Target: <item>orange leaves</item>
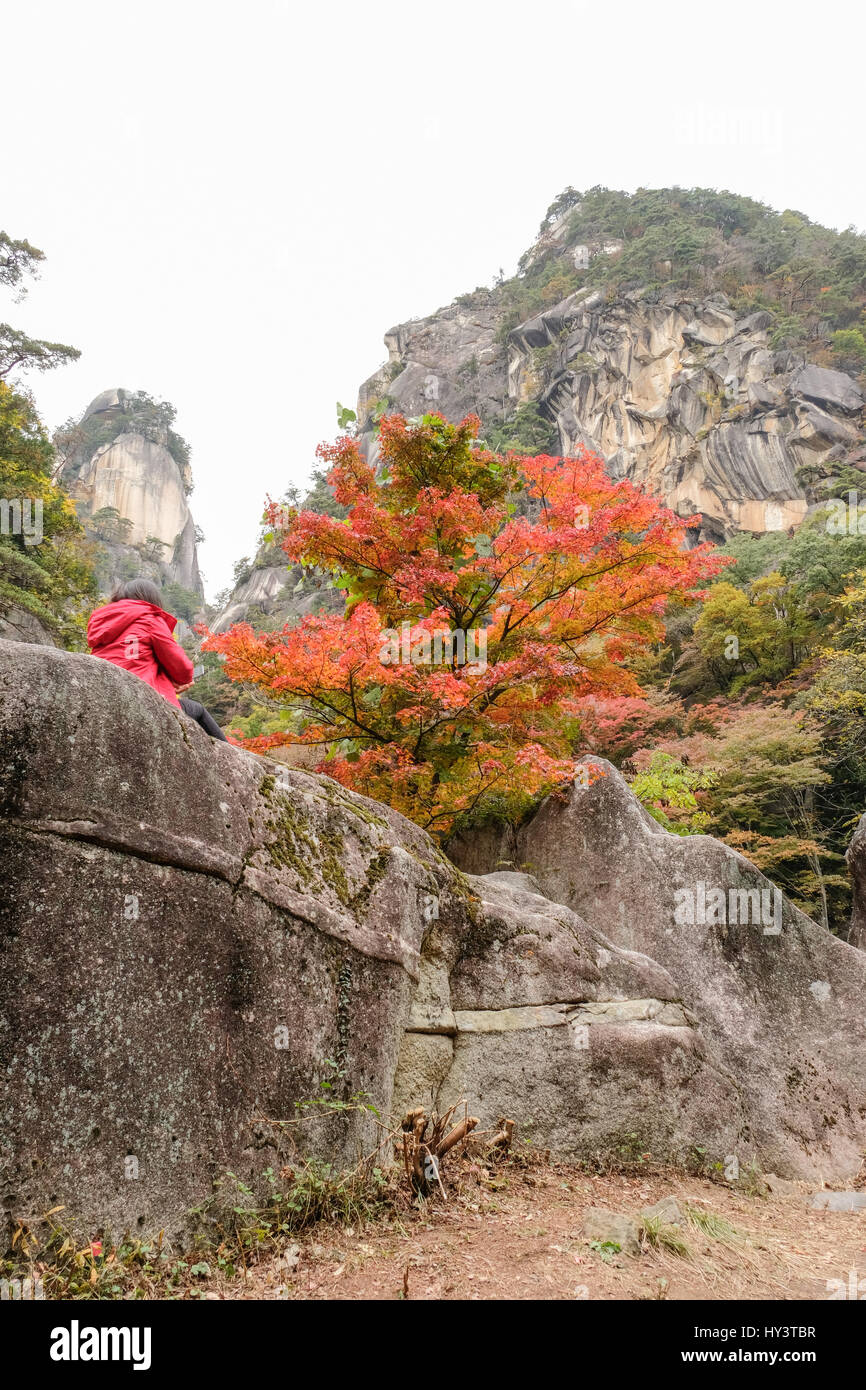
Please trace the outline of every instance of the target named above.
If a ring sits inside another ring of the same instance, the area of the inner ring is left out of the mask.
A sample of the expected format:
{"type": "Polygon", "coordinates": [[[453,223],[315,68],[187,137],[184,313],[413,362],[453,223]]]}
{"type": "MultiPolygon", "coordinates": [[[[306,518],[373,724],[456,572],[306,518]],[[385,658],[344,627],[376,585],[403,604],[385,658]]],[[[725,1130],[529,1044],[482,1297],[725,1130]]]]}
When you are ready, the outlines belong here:
{"type": "Polygon", "coordinates": [[[382,643],[380,618],[371,604],[361,604],[346,618],[337,615],[309,616],[296,628],[285,628],[281,632],[255,634],[248,624],[241,624],[222,635],[210,635],[203,645],[206,649],[222,653],[226,658],[226,671],[231,679],[247,681],[278,694],[306,694],[322,688],[341,692],[366,686],[372,680],[387,683],[396,678],[396,672],[383,665],[380,658],[382,643]]]}
{"type": "Polygon", "coordinates": [[[621,665],[627,656],[661,636],[661,619],[670,597],[688,598],[722,566],[706,546],[688,547],[687,532],[696,520],[684,521],[627,481],[611,481],[600,459],[580,449],[574,458],[497,456],[477,447],[478,421],[471,417],[456,426],[432,414],[415,424],[393,415],[381,423],[379,471],[368,464],[355,440],[345,436],[319,450],[338,500],[349,509],[346,519],[272,508],[268,516],[291,560],[326,570],[347,596],[346,616],[311,616],[282,633],[256,634],[245,624],[206,643],[224,655],[229,676],[253,684],[295,709],[300,734],[270,736],[323,745],[323,767],[340,782],[388,802],[439,834],[483,811],[518,817],[531,799],[570,777],[572,711],[589,696],[627,699],[639,694],[635,678],[621,665]]]}
{"type": "Polygon", "coordinates": [[[375,471],[362,455],[356,441],[347,435],[341,435],[335,444],[319,444],[316,455],[326,464],[330,464],[336,498],[339,503],[348,506],[355,505],[372,492],[375,485],[375,471]]]}

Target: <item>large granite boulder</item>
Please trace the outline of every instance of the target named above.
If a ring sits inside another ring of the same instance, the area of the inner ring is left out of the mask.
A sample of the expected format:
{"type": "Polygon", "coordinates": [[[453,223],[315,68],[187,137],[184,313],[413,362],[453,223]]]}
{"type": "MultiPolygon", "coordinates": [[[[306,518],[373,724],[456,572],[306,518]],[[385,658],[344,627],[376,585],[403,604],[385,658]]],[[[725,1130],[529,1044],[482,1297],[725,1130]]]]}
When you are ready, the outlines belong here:
{"type": "Polygon", "coordinates": [[[149,1231],[179,1222],[225,1169],[250,1181],[297,1145],[341,1162],[376,1144],[377,1125],[364,1108],[305,1122],[297,1107],[329,1079],[339,1100],[363,1090],[380,1112],[430,1099],[430,1068],[419,1067],[419,1049],[439,1050],[443,1071],[434,1101],[464,1095],[486,1125],[507,1109],[535,1140],[566,1153],[606,1154],[634,1131],[659,1156],[685,1158],[697,1143],[724,1153],[741,1124],[734,1080],[706,1062],[696,1022],[678,1004],[673,980],[653,962],[617,948],[564,908],[554,908],[523,878],[466,879],[412,822],[323,778],[217,743],[135,677],[94,658],[0,641],[0,801],[5,889],[0,917],[0,1170],[6,1210],[34,1212],[62,1203],[73,1222],[149,1231]]]}
{"type": "Polygon", "coordinates": [[[826,408],[850,412],[856,412],[862,409],[864,404],[863,394],[856,382],[845,373],[807,363],[793,375],[789,388],[792,394],[797,394],[815,402],[826,408]]]}
{"type": "Polygon", "coordinates": [[[680,1002],[680,991],[670,975],[644,954],[621,949],[575,913],[545,898],[530,875],[506,872],[466,879],[479,904],[472,925],[454,930],[454,921],[436,923],[423,944],[419,985],[407,1025],[396,1077],[395,1108],[402,1110],[416,1103],[443,1106],[466,1099],[485,1125],[495,1125],[501,1117],[515,1118],[520,1137],[568,1156],[602,1160],[645,1152],[686,1163],[704,1148],[716,1155],[732,1153],[747,1124],[733,1073],[708,1059],[697,1018],[680,1002]]]}
{"type": "Polygon", "coordinates": [[[588,759],[567,796],[550,796],[516,836],[487,837],[480,845],[457,841],[451,851],[457,862],[477,873],[507,861],[531,873],[549,899],[566,905],[623,949],[645,953],[671,974],[681,1005],[697,1019],[709,1062],[734,1075],[745,1122],[734,1151],[745,1161],[756,1156],[765,1168],[790,1177],[845,1177],[857,1173],[866,1145],[866,956],[805,917],[746,858],[709,836],[674,836],[659,826],[635,798],[619,772],[603,759],[588,759]]]}
{"type": "MultiPolygon", "coordinates": [[[[11,1217],[62,1205],[75,1228],[175,1232],[226,1170],[251,1183],[298,1148],[341,1163],[374,1148],[381,1132],[368,1109],[297,1108],[317,1095],[346,1100],[362,1091],[383,1116],[413,1105],[465,1100],[486,1127],[506,1113],[531,1141],[566,1155],[596,1159],[646,1151],[661,1159],[755,1154],[779,1172],[846,1175],[856,1168],[862,1112],[862,958],[783,905],[781,935],[693,928],[680,948],[665,929],[664,895],[695,852],[707,877],[723,867],[714,841],[669,843],[612,774],[587,793],[542,808],[524,846],[532,871],[463,875],[413,823],[331,781],[216,742],[134,676],[90,657],[0,640],[0,845],[5,873],[0,932],[0,1190],[11,1217]]],[[[733,855],[741,883],[761,876],[733,855]]]]}
{"type": "Polygon", "coordinates": [[[7,1211],[36,1212],[63,1202],[72,1221],[151,1231],[178,1221],[226,1168],[248,1179],[298,1142],[342,1160],[375,1143],[376,1125],[365,1110],[299,1127],[296,1102],[314,1098],[337,1065],[337,1098],[362,1090],[387,1111],[396,1060],[415,985],[428,901],[435,901],[441,921],[465,913],[465,886],[418,827],[325,779],[281,767],[216,741],[132,675],[91,657],[0,641],[0,798],[4,887],[0,916],[0,1183],[7,1211]]]}
{"type": "Polygon", "coordinates": [[[846,860],[853,886],[852,911],[848,940],[854,946],[866,952],[866,813],[861,817],[846,853],[846,860]]]}

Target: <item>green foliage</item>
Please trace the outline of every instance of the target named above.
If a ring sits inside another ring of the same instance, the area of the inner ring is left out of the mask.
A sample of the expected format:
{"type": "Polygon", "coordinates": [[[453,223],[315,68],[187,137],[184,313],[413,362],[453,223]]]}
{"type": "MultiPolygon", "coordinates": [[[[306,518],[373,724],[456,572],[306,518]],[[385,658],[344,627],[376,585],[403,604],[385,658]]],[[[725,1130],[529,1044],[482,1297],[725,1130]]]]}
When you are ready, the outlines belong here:
{"type": "MultiPolygon", "coordinates": [[[[327,480],[327,469],[314,469],[311,476],[311,484],[308,491],[301,504],[302,508],[343,520],[346,516],[349,510],[337,502],[332,489],[327,480]]],[[[282,558],[282,550],[279,553],[282,558]]]]}
{"type": "Polygon", "coordinates": [[[253,704],[250,713],[232,719],[232,735],[244,738],[255,738],[275,733],[290,732],[299,732],[300,725],[293,712],[281,706],[269,706],[262,703],[257,691],[258,702],[253,704]]]}
{"type": "Polygon", "coordinates": [[[379,1112],[371,1102],[369,1093],[363,1090],[359,1090],[353,1093],[346,1099],[342,1099],[337,1095],[338,1090],[343,1088],[347,1078],[347,1072],[337,1062],[327,1057],[324,1064],[328,1069],[327,1075],[319,1082],[317,1093],[311,1097],[295,1102],[295,1107],[299,1114],[312,1110],[334,1114],[341,1114],[360,1111],[369,1112],[379,1119],[379,1112]]]}
{"type": "Polygon", "coordinates": [[[350,426],[357,421],[357,416],[355,411],[348,407],[344,406],[338,401],[336,407],[338,428],[342,431],[348,430],[350,426]]]}
{"type": "Polygon", "coordinates": [[[855,371],[859,371],[866,367],[866,337],[860,328],[848,328],[838,330],[832,334],[831,343],[839,366],[855,371]]]}
{"type": "Polygon", "coordinates": [[[837,808],[843,833],[850,830],[862,810],[866,794],[866,576],[861,572],[835,608],[840,620],[830,643],[820,649],[820,665],[808,698],[808,709],[820,728],[829,764],[833,770],[837,808]]]}
{"type": "Polygon", "coordinates": [[[45,258],[44,253],[25,240],[13,240],[5,231],[0,231],[0,285],[17,290],[20,295],[27,292],[23,287],[23,281],[28,277],[36,277],[41,263],[45,258]]]}
{"type": "Polygon", "coordinates": [[[767,683],[776,685],[791,672],[806,653],[811,627],[802,606],[798,586],[776,571],[753,581],[746,591],[723,581],[712,587],[694,627],[695,640],[701,657],[716,678],[719,688],[736,695],[748,686],[767,683]]]}
{"type": "MultiPolygon", "coordinates": [[[[848,905],[848,885],[838,872],[841,854],[823,814],[822,794],[831,792],[832,775],[824,765],[824,751],[819,730],[801,712],[793,712],[779,702],[750,705],[724,704],[715,712],[719,722],[713,734],[694,735],[687,740],[658,740],[655,751],[646,750],[634,759],[637,766],[652,765],[662,751],[675,758],[681,749],[686,755],[689,774],[707,777],[698,795],[706,829],[745,854],[776,882],[801,909],[825,922],[842,925],[848,905]]],[[[676,829],[676,808],[668,813],[669,829],[676,829]]]]}
{"type": "Polygon", "coordinates": [[[223,671],[222,664],[213,653],[201,651],[196,653],[195,662],[204,666],[204,672],[196,678],[192,695],[206,706],[220,725],[227,731],[233,727],[239,715],[248,715],[252,710],[254,702],[252,694],[238,687],[228,680],[223,671]]]}
{"type": "Polygon", "coordinates": [[[622,1246],[618,1243],[613,1241],[598,1242],[600,1241],[591,1241],[589,1247],[594,1253],[598,1253],[604,1262],[608,1262],[612,1259],[614,1255],[621,1253],[622,1246]]]}
{"type": "Polygon", "coordinates": [[[196,592],[188,589],[174,581],[163,582],[162,591],[162,603],[165,610],[184,620],[189,624],[193,623],[197,614],[203,606],[201,596],[196,592]]]}
{"type": "Polygon", "coordinates": [[[756,537],[737,535],[721,549],[733,562],[709,592],[706,602],[684,618],[676,635],[678,650],[672,688],[688,696],[706,698],[722,692],[734,696],[767,683],[775,687],[794,673],[822,643],[836,618],[835,602],[844,591],[850,574],[866,564],[866,535],[836,535],[827,529],[827,514],[821,510],[805,520],[793,536],[779,531],[756,537]]]}
{"type": "Polygon", "coordinates": [[[64,344],[35,339],[5,323],[0,323],[0,379],[7,377],[15,370],[42,372],[78,359],[81,355],[79,350],[64,344]]]}
{"type": "Polygon", "coordinates": [[[717,782],[716,774],[710,769],[701,770],[688,767],[670,754],[658,751],[652,754],[649,764],[632,779],[632,790],[654,818],[670,832],[682,835],[705,833],[711,822],[711,816],[699,806],[695,793],[709,789],[717,782]]]}
{"type": "MultiPolygon", "coordinates": [[[[588,724],[598,747],[612,737],[643,778],[656,755],[665,752],[694,772],[712,771],[714,784],[695,793],[701,810],[709,816],[709,830],[749,856],[807,913],[838,931],[846,931],[851,889],[843,864],[844,850],[866,801],[866,535],[828,530],[829,513],[817,511],[793,534],[739,535],[722,548],[733,562],[710,588],[705,602],[671,614],[655,662],[644,662],[642,677],[653,701],[588,724]],[[660,722],[666,710],[674,726],[660,722]]],[[[677,817],[657,795],[656,806],[674,823],[677,817]]]]}
{"type": "Polygon", "coordinates": [[[600,364],[591,353],[583,351],[578,353],[576,357],[569,359],[568,364],[569,369],[575,373],[585,373],[594,374],[598,372],[600,364]]]}
{"type": "Polygon", "coordinates": [[[41,1217],[18,1222],[13,1234],[11,1252],[0,1258],[0,1279],[41,1279],[46,1299],[82,1301],[205,1298],[209,1284],[218,1281],[220,1286],[246,1280],[250,1265],[285,1253],[290,1238],[320,1222],[359,1227],[394,1210],[397,1187],[394,1170],[385,1171],[370,1160],[358,1164],[354,1170],[342,1170],[318,1159],[297,1157],[276,1172],[271,1166],[263,1171],[257,1190],[233,1172],[216,1179],[212,1198],[189,1213],[195,1232],[190,1251],[180,1257],[162,1237],[142,1241],[125,1236],[115,1243],[108,1232],[83,1246],[58,1219],[59,1207],[41,1217]]]}
{"type": "Polygon", "coordinates": [[[170,402],[157,400],[144,391],[130,392],[120,390],[118,406],[96,413],[80,421],[70,420],[55,433],[55,444],[64,458],[64,475],[75,479],[97,449],[113,442],[120,434],[133,433],[165,447],[178,466],[186,493],[193,491],[189,445],[173,428],[177,410],[170,402]]]}
{"type": "Polygon", "coordinates": [[[784,709],[770,705],[749,707],[723,728],[713,742],[710,756],[715,775],[712,794],[708,799],[715,826],[723,832],[737,830],[754,835],[756,826],[778,839],[803,831],[808,822],[808,795],[830,779],[820,764],[820,738],[817,731],[784,709]]]}
{"type": "MultiPolygon", "coordinates": [[[[0,323],[0,380],[7,378],[17,369],[21,371],[32,370],[41,372],[80,358],[79,350],[64,344],[35,339],[6,323],[0,323]]],[[[0,285],[12,289],[19,300],[26,295],[27,288],[24,282],[29,277],[35,277],[44,258],[43,252],[25,240],[14,240],[5,231],[0,231],[0,285]]]]}
{"type": "Polygon", "coordinates": [[[539,229],[539,233],[543,234],[567,212],[581,200],[581,194],[571,186],[567,186],[549,206],[539,229]]]}
{"type": "Polygon", "coordinates": [[[157,535],[148,535],[139,546],[140,556],[151,563],[156,564],[160,563],[163,558],[168,547],[168,541],[160,541],[157,535]]]}
{"type": "Polygon", "coordinates": [[[380,1215],[390,1202],[389,1182],[381,1167],[364,1164],[348,1173],[320,1160],[298,1157],[277,1176],[271,1168],[263,1175],[269,1189],[263,1200],[248,1185],[232,1173],[217,1182],[214,1200],[192,1213],[201,1223],[200,1241],[206,1250],[216,1250],[229,1277],[252,1258],[284,1251],[287,1238],[322,1221],[346,1225],[362,1225],[380,1215]]]}
{"type": "Polygon", "coordinates": [[[496,336],[496,341],[501,344],[506,341],[511,330],[529,318],[562,300],[586,283],[586,272],[575,270],[571,262],[559,253],[541,256],[518,276],[505,281],[495,291],[503,310],[503,318],[496,336]]]}
{"type": "Polygon", "coordinates": [[[558,432],[555,424],[543,415],[538,402],[530,401],[519,405],[513,414],[495,421],[487,431],[486,441],[490,449],[498,453],[505,453],[511,450],[522,453],[556,455],[559,450],[558,432]]]}
{"type": "Polygon", "coordinates": [[[122,516],[116,508],[107,506],[97,510],[88,520],[89,527],[101,540],[117,543],[125,543],[129,540],[133,527],[133,522],[128,518],[122,516]]]}
{"type": "Polygon", "coordinates": [[[0,618],[18,608],[39,621],[61,644],[79,648],[83,646],[83,609],[95,591],[91,558],[73,505],[53,479],[55,454],[30,397],[0,381],[0,498],[3,504],[0,519],[0,618]]]}
{"type": "Polygon", "coordinates": [[[581,194],[570,186],[552,203],[541,226],[541,241],[521,259],[518,275],[493,289],[504,314],[500,337],[505,339],[512,328],[583,286],[603,288],[610,294],[637,286],[652,292],[670,288],[726,292],[742,314],[764,307],[774,313],[773,346],[813,350],[823,340],[839,361],[866,366],[858,336],[836,340],[836,334],[847,329],[862,337],[866,292],[866,238],[852,229],[839,233],[812,222],[802,214],[788,210],[780,214],[757,201],[728,192],[703,188],[638,189],[633,195],[596,186],[581,194]],[[573,252],[576,245],[591,247],[588,268],[576,271],[573,252]],[[564,214],[568,214],[566,235],[551,239],[546,235],[564,214]],[[604,248],[621,242],[620,250],[606,255],[604,248]]]}
{"type": "MultiPolygon", "coordinates": [[[[362,1224],[380,1214],[390,1199],[388,1178],[372,1157],[362,1160],[349,1172],[317,1159],[297,1154],[277,1175],[271,1167],[262,1174],[266,1187],[264,1199],[231,1172],[216,1184],[213,1198],[191,1214],[198,1218],[208,1246],[235,1265],[245,1265],[250,1255],[266,1253],[284,1245],[286,1237],[321,1221],[362,1224]]],[[[277,1129],[289,1133],[293,1127],[319,1117],[339,1121],[350,1113],[363,1112],[378,1118],[378,1112],[365,1091],[358,1091],[343,1099],[338,1093],[346,1088],[347,1074],[334,1059],[325,1059],[327,1071],[314,1096],[295,1102],[296,1119],[274,1123],[277,1129]]]]}
{"type": "Polygon", "coordinates": [[[253,564],[249,556],[244,556],[233,564],[233,575],[234,587],[238,587],[246,583],[252,575],[253,564]]]}

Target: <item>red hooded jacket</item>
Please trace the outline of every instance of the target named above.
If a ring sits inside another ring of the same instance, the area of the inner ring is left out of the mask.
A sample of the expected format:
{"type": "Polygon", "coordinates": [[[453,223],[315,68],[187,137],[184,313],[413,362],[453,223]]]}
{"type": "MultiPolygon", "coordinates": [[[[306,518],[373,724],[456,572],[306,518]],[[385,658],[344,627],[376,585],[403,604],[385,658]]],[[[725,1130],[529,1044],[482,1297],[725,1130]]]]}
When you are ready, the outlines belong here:
{"type": "Polygon", "coordinates": [[[173,685],[184,685],[193,681],[193,665],[173,636],[177,619],[157,606],[141,600],[122,599],[94,610],[88,622],[87,639],[93,655],[104,659],[137,675],[172,703],[180,705],[173,685]]]}

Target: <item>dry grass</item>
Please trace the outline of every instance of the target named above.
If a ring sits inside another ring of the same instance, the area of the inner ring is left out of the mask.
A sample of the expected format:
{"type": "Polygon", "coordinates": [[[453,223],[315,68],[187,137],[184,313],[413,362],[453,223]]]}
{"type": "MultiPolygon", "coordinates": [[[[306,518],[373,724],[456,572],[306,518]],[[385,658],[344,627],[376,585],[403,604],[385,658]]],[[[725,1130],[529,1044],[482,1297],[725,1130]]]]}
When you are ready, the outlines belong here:
{"type": "Polygon", "coordinates": [[[826,1213],[809,1209],[807,1189],[786,1195],[748,1195],[724,1185],[677,1172],[598,1176],[561,1164],[489,1167],[467,1159],[444,1204],[441,1199],[404,1210],[398,1217],[351,1234],[320,1227],[303,1250],[296,1269],[288,1279],[284,1271],[265,1264],[253,1273],[249,1296],[327,1299],[500,1299],[796,1299],[827,1298],[827,1280],[844,1277],[853,1264],[866,1273],[866,1214],[826,1213]],[[643,1224],[643,1251],[639,1257],[593,1250],[582,1234],[582,1214],[589,1205],[631,1214],[643,1224]],[[685,1228],[640,1219],[641,1208],[673,1195],[688,1218],[685,1228]]]}
{"type": "Polygon", "coordinates": [[[329,1171],[300,1167],[273,1175],[274,1196],[264,1205],[251,1202],[249,1192],[228,1192],[208,1215],[207,1232],[194,1252],[168,1251],[160,1243],[129,1242],[101,1250],[98,1258],[65,1242],[58,1228],[39,1253],[28,1253],[29,1270],[4,1268],[3,1274],[43,1274],[50,1298],[112,1298],[124,1297],[238,1299],[700,1299],[827,1299],[829,1279],[846,1280],[852,1267],[866,1278],[866,1212],[833,1213],[811,1209],[806,1184],[783,1194],[736,1190],[719,1181],[671,1170],[600,1174],[542,1158],[495,1158],[469,1147],[443,1170],[448,1199],[414,1197],[400,1166],[372,1172],[370,1182],[360,1187],[329,1171]],[[591,1205],[633,1216],[642,1227],[642,1251],[636,1258],[586,1239],[582,1215],[591,1205]],[[687,1220],[680,1226],[641,1216],[642,1208],[674,1196],[687,1220]]]}

